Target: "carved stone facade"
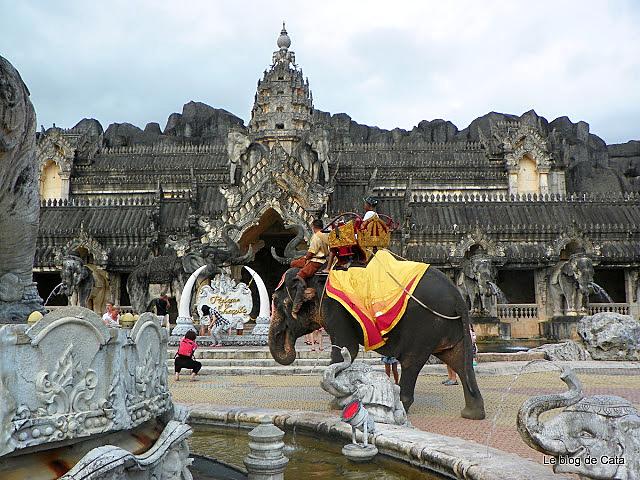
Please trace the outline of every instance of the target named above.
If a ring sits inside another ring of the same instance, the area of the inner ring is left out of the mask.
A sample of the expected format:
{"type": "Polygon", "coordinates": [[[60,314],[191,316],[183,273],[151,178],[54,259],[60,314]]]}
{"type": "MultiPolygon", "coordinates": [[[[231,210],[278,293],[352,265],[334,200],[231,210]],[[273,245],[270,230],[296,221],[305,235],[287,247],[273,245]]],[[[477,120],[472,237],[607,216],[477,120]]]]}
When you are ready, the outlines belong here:
{"type": "MultiPolygon", "coordinates": [[[[391,248],[405,257],[434,264],[455,280],[473,255],[484,254],[495,270],[495,285],[505,296],[490,309],[501,322],[487,325],[484,334],[531,338],[542,333],[537,323],[572,313],[566,306],[553,312],[551,284],[555,269],[575,253],[589,256],[594,268],[593,282],[605,288],[614,303],[607,303],[591,291],[584,310],[609,309],[638,316],[640,308],[637,295],[640,260],[640,192],[611,158],[623,150],[605,145],[584,122],[572,123],[564,116],[550,122],[531,111],[520,116],[492,113],[476,119],[464,131],[444,120],[422,121],[412,130],[385,130],[358,124],[344,114],[332,115],[314,108],[309,84],[297,65],[288,33],[283,28],[271,64],[259,81],[249,125],[227,112],[192,102],[170,117],[163,132],[153,123],[143,130],[128,124],[113,124],[104,132],[95,121],[84,120],[70,130],[50,129],[38,136],[41,162],[73,158],[68,199],[47,200],[43,205],[36,257],[37,280],[53,282],[53,273],[60,269],[55,259],[71,240],[84,232],[115,285],[126,285],[129,273],[151,257],[180,254],[194,241],[215,246],[223,246],[223,229],[232,223],[240,227],[230,235],[245,251],[251,246],[256,256],[249,266],[262,275],[269,291],[276,287],[285,266],[272,259],[270,250],[304,250],[304,242],[286,247],[296,233],[291,224],[302,224],[303,237],[309,240],[311,219],[361,210],[364,195],[377,195],[381,212],[390,215],[402,226],[393,233],[391,248]],[[64,146],[57,158],[52,145],[64,146]],[[64,153],[67,144],[75,151],[64,153]]],[[[126,293],[121,287],[112,300],[126,305],[126,293]]]]}

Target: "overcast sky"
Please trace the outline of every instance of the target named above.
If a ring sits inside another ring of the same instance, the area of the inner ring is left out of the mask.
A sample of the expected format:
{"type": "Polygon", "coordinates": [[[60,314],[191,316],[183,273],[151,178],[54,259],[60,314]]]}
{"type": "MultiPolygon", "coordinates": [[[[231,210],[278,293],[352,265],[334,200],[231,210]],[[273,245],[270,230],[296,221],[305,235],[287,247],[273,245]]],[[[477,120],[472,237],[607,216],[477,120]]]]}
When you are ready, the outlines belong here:
{"type": "Polygon", "coordinates": [[[182,0],[54,1],[0,0],[0,53],[18,68],[30,90],[40,124],[70,127],[86,116],[96,118],[106,127],[111,122],[130,122],[141,127],[154,120],[164,128],[167,117],[192,99],[223,108],[248,121],[257,80],[269,64],[282,21],[286,20],[297,62],[311,82],[315,108],[333,113],[346,112],[356,121],[385,128],[411,128],[421,120],[441,118],[453,121],[460,129],[488,111],[520,114],[532,108],[550,120],[563,115],[590,123],[592,132],[613,143],[640,138],[640,1],[561,0],[381,1],[196,1],[182,0]]]}

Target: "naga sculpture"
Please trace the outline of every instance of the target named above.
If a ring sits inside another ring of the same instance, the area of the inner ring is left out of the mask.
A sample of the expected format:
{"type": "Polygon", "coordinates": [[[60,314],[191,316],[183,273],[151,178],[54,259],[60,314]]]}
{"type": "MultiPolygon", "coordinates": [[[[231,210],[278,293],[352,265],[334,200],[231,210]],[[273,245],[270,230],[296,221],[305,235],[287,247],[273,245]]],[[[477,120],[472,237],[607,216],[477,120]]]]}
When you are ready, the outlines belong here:
{"type": "Polygon", "coordinates": [[[458,279],[458,285],[462,292],[464,297],[468,299],[471,315],[488,315],[495,316],[497,312],[496,310],[497,296],[493,286],[495,285],[495,269],[489,256],[478,254],[464,261],[462,267],[462,271],[458,279]]]}
{"type": "Polygon", "coordinates": [[[635,480],[640,479],[640,414],[630,402],[623,398],[609,395],[599,395],[584,397],[580,383],[572,370],[564,369],[560,378],[570,389],[564,393],[532,397],[521,406],[517,418],[517,426],[523,440],[531,447],[547,455],[553,456],[554,472],[577,474],[582,478],[600,479],[635,480]],[[539,417],[543,413],[556,408],[565,408],[562,412],[545,422],[541,422],[539,417]]]}
{"type": "Polygon", "coordinates": [[[583,253],[577,253],[570,256],[569,260],[561,262],[554,268],[550,280],[550,288],[549,290],[553,307],[553,316],[559,316],[563,315],[574,316],[587,313],[588,299],[593,287],[594,270],[592,260],[583,253]]]}
{"type": "Polygon", "coordinates": [[[2,323],[23,322],[33,310],[42,310],[42,302],[37,293],[32,274],[39,220],[39,171],[35,153],[35,139],[36,121],[35,112],[29,98],[30,93],[16,69],[4,58],[0,56],[0,319],[2,323]]]}
{"type": "Polygon", "coordinates": [[[210,277],[219,272],[221,266],[240,265],[252,261],[254,257],[253,249],[250,245],[247,253],[242,254],[239,244],[229,237],[230,230],[234,229],[239,230],[238,225],[230,224],[222,228],[221,236],[226,248],[215,247],[208,245],[199,246],[181,257],[174,255],[164,255],[152,258],[144,262],[131,272],[127,282],[127,289],[133,309],[138,312],[145,311],[150,302],[149,293],[149,285],[154,284],[160,284],[168,286],[173,293],[181,292],[188,277],[198,268],[204,265],[209,267],[202,273],[210,277]]]}
{"type": "Polygon", "coordinates": [[[403,425],[407,423],[407,416],[403,405],[400,399],[400,387],[392,383],[384,372],[373,370],[371,366],[361,362],[353,363],[348,348],[344,347],[340,350],[344,361],[333,364],[326,368],[321,383],[321,387],[336,398],[338,406],[342,408],[355,400],[359,400],[376,422],[403,425]]]}
{"type": "Polygon", "coordinates": [[[306,248],[302,250],[298,249],[298,245],[302,242],[304,242],[305,231],[303,226],[298,224],[286,224],[284,228],[288,229],[292,228],[296,230],[296,236],[289,241],[284,250],[284,258],[278,255],[274,247],[271,247],[271,251],[272,257],[280,263],[288,266],[292,260],[305,255],[307,251],[306,248]]]}
{"type": "Polygon", "coordinates": [[[107,297],[109,290],[108,274],[103,270],[94,265],[86,265],[80,257],[71,253],[63,259],[62,266],[61,276],[63,287],[63,291],[67,297],[69,305],[75,305],[87,308],[91,308],[95,313],[102,313],[106,305],[107,297]]]}

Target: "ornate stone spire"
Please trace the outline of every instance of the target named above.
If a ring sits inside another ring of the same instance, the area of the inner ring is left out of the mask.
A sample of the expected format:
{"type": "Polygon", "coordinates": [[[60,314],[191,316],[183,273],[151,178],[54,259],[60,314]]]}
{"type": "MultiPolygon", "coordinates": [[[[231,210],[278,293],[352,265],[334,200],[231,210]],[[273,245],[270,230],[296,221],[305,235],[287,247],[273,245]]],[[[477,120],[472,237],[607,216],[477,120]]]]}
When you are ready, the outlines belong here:
{"type": "Polygon", "coordinates": [[[308,82],[303,77],[302,72],[295,63],[295,54],[290,49],[291,41],[283,21],[283,26],[277,41],[278,50],[273,53],[272,64],[269,70],[265,71],[263,78],[259,81],[251,118],[249,128],[255,139],[269,146],[278,141],[289,151],[292,144],[300,139],[310,128],[311,117],[313,110],[313,104],[308,82]]]}

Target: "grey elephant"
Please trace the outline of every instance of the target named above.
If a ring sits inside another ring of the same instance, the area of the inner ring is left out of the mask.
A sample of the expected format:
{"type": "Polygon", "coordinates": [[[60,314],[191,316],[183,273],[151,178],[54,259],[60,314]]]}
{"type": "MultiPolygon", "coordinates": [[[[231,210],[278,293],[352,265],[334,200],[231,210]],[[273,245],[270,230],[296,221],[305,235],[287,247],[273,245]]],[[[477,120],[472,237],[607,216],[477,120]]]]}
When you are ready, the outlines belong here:
{"type": "Polygon", "coordinates": [[[221,235],[225,246],[221,248],[208,245],[202,245],[180,257],[169,254],[152,258],[144,262],[131,272],[127,281],[127,289],[133,309],[138,312],[144,312],[149,304],[150,300],[149,288],[150,284],[159,284],[168,286],[177,296],[182,290],[186,281],[191,273],[201,266],[205,265],[209,267],[201,274],[210,277],[220,272],[219,266],[241,265],[252,261],[255,256],[252,246],[243,255],[239,244],[230,238],[229,233],[232,229],[239,229],[238,225],[230,224],[223,227],[221,235]]]}
{"type": "Polygon", "coordinates": [[[594,268],[591,260],[585,253],[577,253],[570,256],[569,260],[561,262],[554,268],[550,280],[550,293],[553,304],[553,316],[559,316],[563,315],[572,316],[583,315],[587,313],[588,300],[593,288],[594,268]]]}
{"type": "Polygon", "coordinates": [[[42,303],[33,284],[32,270],[35,252],[39,218],[39,194],[38,189],[39,173],[35,152],[35,139],[36,120],[34,108],[29,98],[30,93],[16,69],[4,58],[0,56],[0,320],[4,323],[24,322],[29,314],[35,310],[42,310],[42,303]]]}
{"type": "Polygon", "coordinates": [[[237,181],[236,176],[236,172],[239,165],[241,165],[241,159],[247,150],[251,142],[249,138],[245,132],[238,128],[231,128],[227,135],[227,145],[226,145],[230,171],[230,178],[229,180],[231,184],[236,184],[237,181]]]}
{"type": "Polygon", "coordinates": [[[62,265],[61,276],[63,287],[63,293],[67,296],[69,305],[76,305],[87,308],[91,308],[95,313],[102,313],[106,305],[107,297],[109,290],[109,285],[108,274],[95,266],[91,266],[85,265],[84,261],[78,255],[70,254],[63,259],[62,265]]]}
{"type": "Polygon", "coordinates": [[[468,300],[471,315],[487,315],[496,316],[497,312],[497,298],[496,289],[492,287],[495,285],[496,271],[489,256],[478,254],[463,262],[462,271],[458,278],[458,285],[464,297],[468,300]]]}
{"type": "Polygon", "coordinates": [[[344,361],[328,366],[325,371],[321,383],[322,388],[335,397],[339,407],[343,408],[352,401],[359,399],[376,422],[403,425],[407,423],[407,415],[400,398],[400,387],[392,383],[384,372],[373,370],[371,366],[362,362],[352,363],[352,359],[348,349],[344,347],[340,350],[344,361]]]}
{"type": "Polygon", "coordinates": [[[581,384],[571,369],[564,369],[560,377],[569,388],[566,393],[537,396],[525,401],[518,412],[517,427],[523,440],[531,447],[545,454],[553,457],[554,472],[578,474],[580,478],[599,479],[636,480],[640,479],[640,418],[639,413],[628,400],[617,396],[599,395],[584,397],[581,384]],[[562,412],[544,422],[540,422],[540,415],[550,410],[564,407],[562,412]]]}

